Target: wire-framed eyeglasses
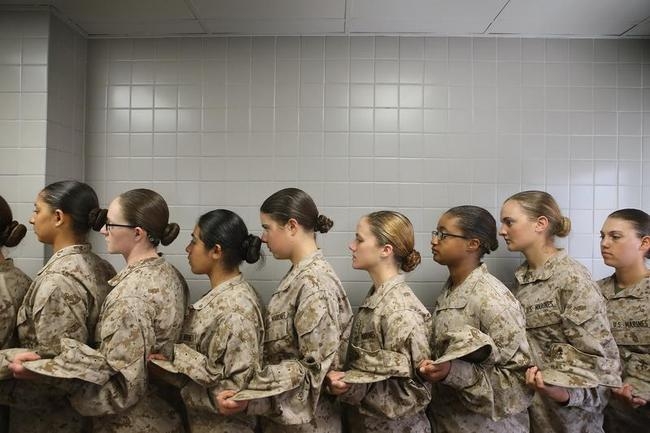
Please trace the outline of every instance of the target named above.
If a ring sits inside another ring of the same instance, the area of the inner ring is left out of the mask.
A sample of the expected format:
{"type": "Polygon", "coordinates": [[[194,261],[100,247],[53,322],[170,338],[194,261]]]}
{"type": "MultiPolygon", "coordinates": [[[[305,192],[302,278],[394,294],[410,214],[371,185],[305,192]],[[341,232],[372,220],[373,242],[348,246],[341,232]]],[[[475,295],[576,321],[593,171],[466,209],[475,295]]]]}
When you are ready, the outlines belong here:
{"type": "Polygon", "coordinates": [[[436,230],[431,231],[432,238],[434,237],[438,238],[439,241],[442,241],[448,237],[453,237],[465,239],[469,239],[469,238],[463,235],[454,234],[436,230]]]}
{"type": "Polygon", "coordinates": [[[107,231],[109,232],[111,231],[113,227],[136,228],[137,227],[136,225],[120,224],[114,223],[110,223],[106,222],[105,225],[107,231]]]}

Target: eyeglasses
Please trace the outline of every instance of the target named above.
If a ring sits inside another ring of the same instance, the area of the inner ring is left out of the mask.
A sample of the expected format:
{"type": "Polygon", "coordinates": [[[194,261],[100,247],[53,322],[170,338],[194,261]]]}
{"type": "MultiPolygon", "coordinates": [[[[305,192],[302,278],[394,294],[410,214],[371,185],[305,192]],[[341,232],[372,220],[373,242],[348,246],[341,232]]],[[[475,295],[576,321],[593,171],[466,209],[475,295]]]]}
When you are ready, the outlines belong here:
{"type": "Polygon", "coordinates": [[[439,241],[442,241],[448,237],[453,237],[465,239],[469,239],[468,237],[461,235],[454,234],[448,233],[441,231],[434,230],[431,232],[432,238],[437,237],[439,241]]]}
{"type": "Polygon", "coordinates": [[[120,224],[114,223],[110,223],[106,222],[105,225],[107,231],[110,232],[113,227],[136,228],[137,227],[136,225],[120,224]]]}

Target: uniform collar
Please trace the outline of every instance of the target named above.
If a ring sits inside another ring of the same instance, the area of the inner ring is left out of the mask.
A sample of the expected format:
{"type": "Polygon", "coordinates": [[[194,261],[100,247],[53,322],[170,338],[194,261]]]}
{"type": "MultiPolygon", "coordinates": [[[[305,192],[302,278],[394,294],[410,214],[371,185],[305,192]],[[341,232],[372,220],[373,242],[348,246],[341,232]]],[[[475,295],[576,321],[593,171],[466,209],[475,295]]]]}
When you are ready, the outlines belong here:
{"type": "Polygon", "coordinates": [[[133,264],[129,265],[123,269],[114,277],[107,283],[112,286],[116,286],[123,280],[131,273],[138,269],[145,267],[156,265],[165,261],[161,254],[160,256],[147,258],[140,260],[133,264]]]}
{"type": "Polygon", "coordinates": [[[314,262],[318,260],[322,260],[323,256],[322,251],[319,249],[313,253],[309,255],[304,258],[290,269],[283,279],[281,284],[276,291],[276,293],[287,290],[290,287],[291,283],[296,276],[306,268],[310,266],[314,262]]]}
{"type": "Polygon", "coordinates": [[[650,276],[646,276],[632,286],[628,287],[616,292],[616,281],[615,274],[612,275],[600,281],[601,291],[605,299],[630,298],[637,298],[642,299],[646,297],[650,294],[650,276]]]}
{"type": "Polygon", "coordinates": [[[217,286],[213,288],[200,299],[190,306],[194,310],[200,310],[204,308],[214,301],[214,299],[223,294],[227,291],[233,288],[239,284],[243,281],[243,276],[244,275],[240,274],[232,278],[223,282],[217,286]]]}
{"type": "Polygon", "coordinates": [[[40,275],[48,269],[53,263],[62,258],[70,255],[87,253],[91,251],[91,245],[86,243],[87,244],[78,244],[65,247],[60,249],[52,255],[48,261],[38,273],[37,275],[40,275]]]}
{"type": "Polygon", "coordinates": [[[13,261],[14,260],[10,258],[6,258],[2,261],[0,261],[0,272],[6,272],[14,268],[15,267],[13,261]]]}
{"type": "Polygon", "coordinates": [[[397,275],[388,280],[383,283],[377,288],[373,285],[370,290],[368,295],[360,307],[364,308],[368,308],[373,309],[377,307],[384,297],[400,284],[405,281],[405,275],[398,273],[397,275]]]}
{"type": "Polygon", "coordinates": [[[527,261],[522,264],[515,272],[515,276],[519,284],[527,284],[535,282],[548,280],[553,274],[554,268],[557,263],[563,260],[568,256],[564,249],[559,249],[557,252],[548,258],[541,268],[534,270],[530,269],[527,261]]]}

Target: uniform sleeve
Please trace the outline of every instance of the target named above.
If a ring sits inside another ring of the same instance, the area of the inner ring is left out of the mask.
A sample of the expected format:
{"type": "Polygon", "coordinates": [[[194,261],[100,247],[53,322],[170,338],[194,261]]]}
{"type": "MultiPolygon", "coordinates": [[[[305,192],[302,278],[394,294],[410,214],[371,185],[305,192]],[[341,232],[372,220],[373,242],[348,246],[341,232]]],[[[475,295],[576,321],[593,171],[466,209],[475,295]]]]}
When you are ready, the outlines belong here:
{"type": "Polygon", "coordinates": [[[467,362],[459,359],[452,361],[450,372],[442,383],[455,389],[461,402],[468,410],[489,417],[495,421],[523,411],[529,406],[534,393],[524,384],[525,372],[530,364],[530,351],[526,337],[525,320],[522,310],[495,308],[491,311],[485,311],[490,307],[490,303],[482,303],[483,312],[481,320],[487,334],[491,337],[499,351],[495,358],[491,357],[486,361],[479,364],[467,362]]]}
{"type": "Polygon", "coordinates": [[[251,401],[248,408],[248,415],[262,415],[281,424],[304,424],[313,419],[319,399],[324,378],[338,355],[341,332],[339,328],[338,309],[336,302],[328,296],[328,291],[323,288],[312,287],[308,296],[299,303],[294,320],[294,331],[297,335],[298,341],[299,358],[284,360],[270,368],[266,366],[257,374],[265,381],[271,382],[278,379],[291,383],[300,383],[296,388],[273,397],[251,401]]]}
{"type": "Polygon", "coordinates": [[[96,355],[100,357],[102,365],[110,371],[106,381],[101,384],[81,382],[77,390],[70,397],[71,405],[84,416],[98,416],[118,413],[136,404],[146,394],[148,381],[146,359],[155,341],[153,325],[154,315],[153,308],[138,298],[121,298],[113,303],[104,314],[100,328],[101,343],[96,355]]]}
{"type": "MultiPolygon", "coordinates": [[[[598,365],[602,370],[596,373],[600,376],[615,376],[620,375],[620,362],[618,348],[612,335],[606,313],[605,301],[594,282],[583,278],[575,277],[570,282],[569,288],[561,291],[562,315],[562,327],[564,334],[571,345],[582,352],[602,358],[598,365]]],[[[568,405],[581,407],[587,409],[592,408],[599,410],[607,404],[608,393],[599,388],[585,389],[569,389],[570,399],[568,405]]]]}
{"type": "Polygon", "coordinates": [[[88,302],[85,289],[77,282],[60,274],[47,274],[43,279],[35,295],[33,309],[34,326],[38,343],[38,353],[43,357],[50,357],[60,353],[60,338],[69,338],[86,343],[89,338],[89,332],[86,321],[88,312],[88,302]]]}
{"type": "Polygon", "coordinates": [[[174,363],[177,369],[192,380],[185,385],[181,391],[186,405],[192,409],[218,413],[211,396],[223,390],[239,390],[244,388],[259,366],[260,356],[260,343],[256,323],[239,314],[234,313],[229,315],[224,315],[217,318],[210,334],[206,336],[201,347],[201,352],[194,351],[185,345],[176,345],[174,363]]]}
{"type": "MultiPolygon", "coordinates": [[[[360,412],[368,415],[394,419],[417,413],[424,409],[431,400],[430,384],[423,381],[416,374],[412,374],[410,378],[403,378],[393,377],[386,380],[368,385],[361,384],[352,386],[348,392],[340,396],[341,401],[357,406],[360,412]]],[[[431,358],[428,327],[419,314],[410,310],[402,310],[393,313],[382,320],[383,349],[403,354],[410,360],[412,372],[416,372],[418,364],[423,360],[431,358]]]]}

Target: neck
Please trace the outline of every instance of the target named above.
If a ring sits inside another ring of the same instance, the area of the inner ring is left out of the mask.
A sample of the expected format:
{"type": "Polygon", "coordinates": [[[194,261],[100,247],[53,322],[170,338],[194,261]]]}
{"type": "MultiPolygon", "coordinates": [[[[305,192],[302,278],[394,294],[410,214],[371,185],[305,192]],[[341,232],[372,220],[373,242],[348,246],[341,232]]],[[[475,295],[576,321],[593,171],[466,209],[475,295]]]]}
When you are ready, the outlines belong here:
{"type": "Polygon", "coordinates": [[[373,283],[374,288],[376,289],[384,283],[389,280],[395,277],[398,273],[398,268],[396,264],[387,264],[381,263],[371,269],[368,269],[369,276],[370,276],[373,283]]]}
{"type": "Polygon", "coordinates": [[[212,289],[218,286],[224,282],[229,280],[239,275],[240,271],[238,267],[231,270],[225,270],[218,266],[214,266],[208,275],[212,289]]]}
{"type": "Polygon", "coordinates": [[[539,246],[536,245],[522,252],[525,256],[528,263],[529,268],[534,270],[542,267],[550,257],[554,255],[558,250],[552,242],[539,246]]]}
{"type": "Polygon", "coordinates": [[[67,234],[61,233],[54,241],[52,244],[53,252],[55,253],[61,249],[67,247],[74,245],[78,245],[86,243],[85,237],[80,237],[76,235],[72,234],[67,234]]]}
{"type": "Polygon", "coordinates": [[[158,257],[156,249],[151,244],[147,244],[147,246],[141,246],[137,245],[127,253],[124,253],[123,256],[128,266],[145,259],[158,257]]]}
{"type": "Polygon", "coordinates": [[[297,242],[294,246],[290,259],[294,266],[298,264],[302,260],[317,251],[318,249],[315,239],[312,234],[303,233],[304,238],[297,242]]]}
{"type": "Polygon", "coordinates": [[[630,266],[616,268],[615,274],[616,280],[617,285],[624,288],[631,287],[633,286],[647,276],[650,275],[650,271],[645,265],[645,263],[640,262],[630,266]]]}
{"type": "Polygon", "coordinates": [[[458,264],[448,265],[448,268],[452,285],[452,288],[460,285],[476,268],[480,266],[480,260],[472,258],[472,260],[465,260],[458,264]]]}

